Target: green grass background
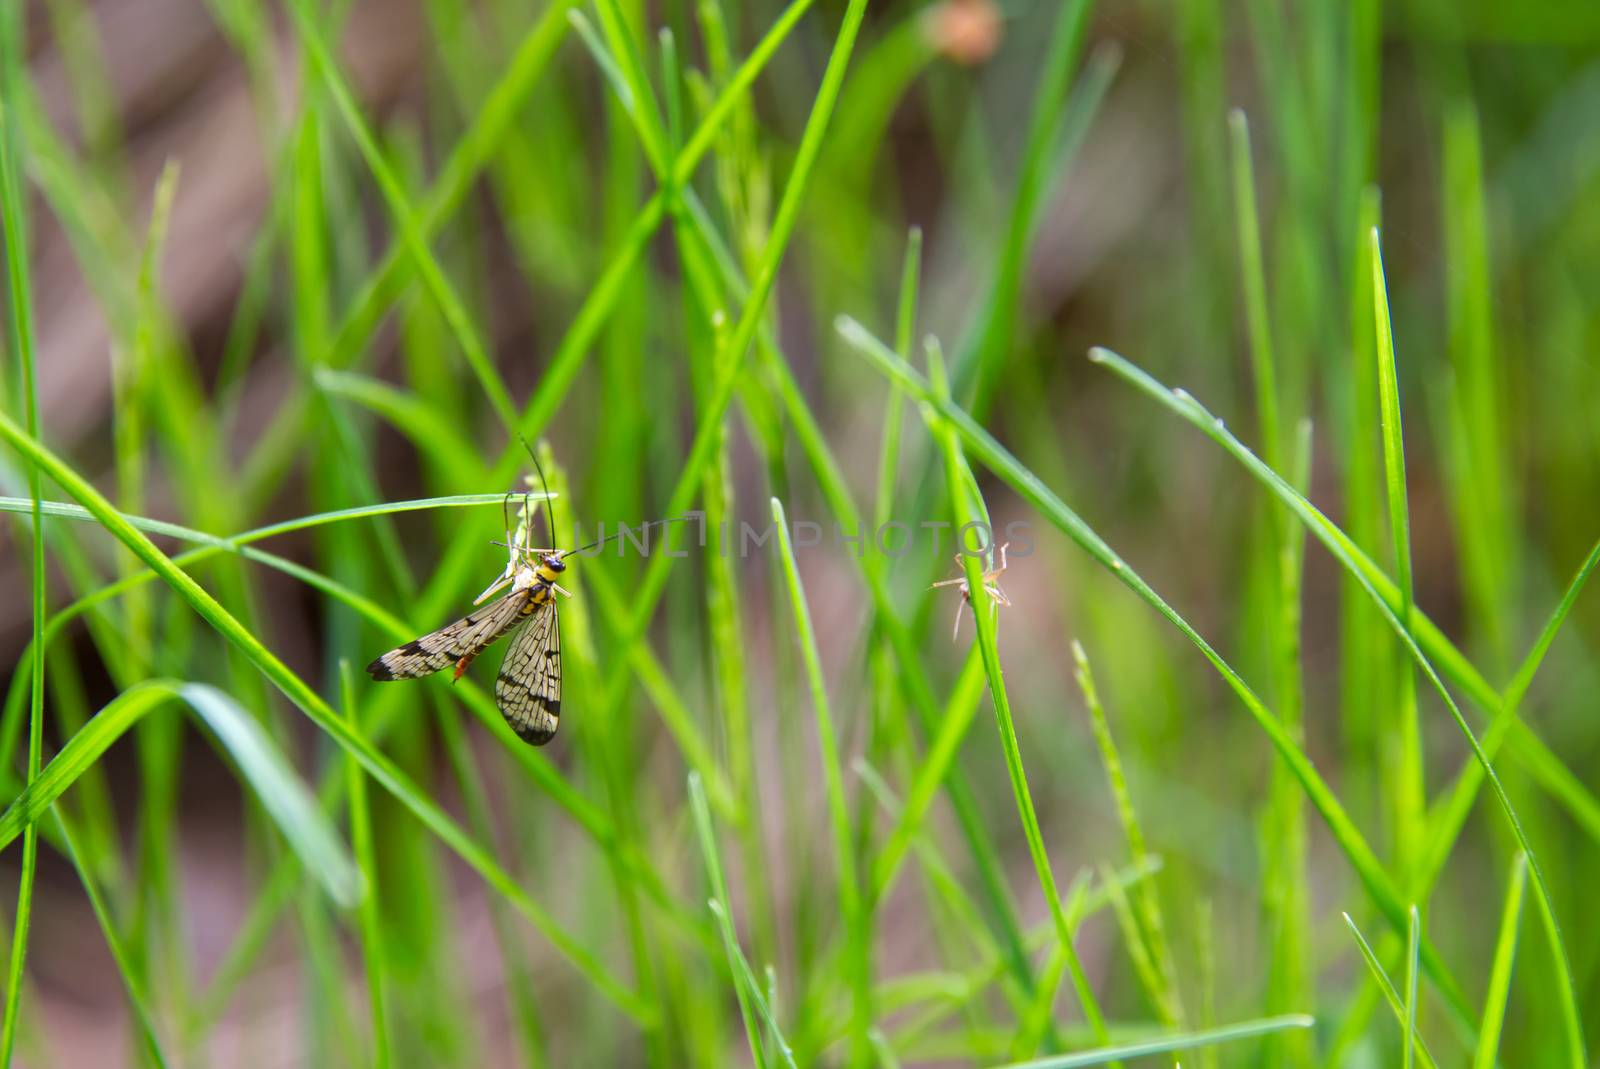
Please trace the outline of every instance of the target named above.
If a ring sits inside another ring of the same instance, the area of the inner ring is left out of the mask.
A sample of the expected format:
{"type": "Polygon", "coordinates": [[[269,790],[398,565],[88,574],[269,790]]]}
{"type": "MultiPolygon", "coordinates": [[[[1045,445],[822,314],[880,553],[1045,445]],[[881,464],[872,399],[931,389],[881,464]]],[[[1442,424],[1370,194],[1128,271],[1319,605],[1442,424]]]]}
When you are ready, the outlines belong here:
{"type": "Polygon", "coordinates": [[[945,3],[422,0],[408,5],[46,0],[0,8],[0,203],[7,285],[0,414],[7,680],[0,735],[8,959],[0,1056],[26,1065],[992,1065],[1585,1066],[1600,1010],[1600,739],[1594,602],[1579,595],[1597,556],[1600,363],[1600,9],[1591,4],[1182,2],[945,3]],[[537,443],[555,496],[556,544],[695,508],[735,545],[577,561],[562,608],[564,727],[543,751],[518,743],[492,704],[493,651],[461,681],[369,685],[360,664],[459,613],[500,568],[501,494],[530,468],[517,433],[537,443]],[[919,523],[1028,523],[1003,580],[1014,605],[979,604],[955,639],[951,555],[919,523]],[[892,520],[918,533],[903,558],[836,542],[892,520]],[[821,545],[786,535],[739,554],[737,529],[788,520],[820,525],[821,545]]]}

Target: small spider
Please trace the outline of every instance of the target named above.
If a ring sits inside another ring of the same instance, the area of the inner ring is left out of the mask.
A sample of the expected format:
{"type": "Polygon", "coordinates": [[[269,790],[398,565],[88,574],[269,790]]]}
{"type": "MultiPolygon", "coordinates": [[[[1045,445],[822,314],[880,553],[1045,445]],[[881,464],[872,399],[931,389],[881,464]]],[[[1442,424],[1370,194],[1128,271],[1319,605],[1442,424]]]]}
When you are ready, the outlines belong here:
{"type": "MultiPolygon", "coordinates": [[[[999,566],[986,572],[982,575],[983,588],[993,601],[1005,606],[1010,606],[1011,602],[998,583],[999,576],[1007,570],[1006,553],[1009,542],[998,547],[999,566]]],[[[960,620],[964,606],[971,602],[971,593],[966,579],[962,577],[933,583],[932,588],[959,586],[962,598],[959,604],[952,633],[952,642],[958,637],[960,620]]],[[[959,567],[963,564],[959,553],[954,559],[959,567]]]]}

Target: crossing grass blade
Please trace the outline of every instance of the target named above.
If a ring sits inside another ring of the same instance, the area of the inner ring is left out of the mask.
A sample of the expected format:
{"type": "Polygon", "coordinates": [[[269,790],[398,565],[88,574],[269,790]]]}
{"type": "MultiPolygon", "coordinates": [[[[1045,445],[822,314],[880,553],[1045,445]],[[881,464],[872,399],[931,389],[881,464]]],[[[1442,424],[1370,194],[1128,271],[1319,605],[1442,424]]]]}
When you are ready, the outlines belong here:
{"type": "Polygon", "coordinates": [[[172,700],[184,702],[201,719],[236,764],[242,776],[306,866],[341,907],[353,906],[361,897],[363,885],[360,872],[304,786],[252,717],[222,692],[203,684],[154,680],[124,692],[96,715],[13,801],[0,816],[0,850],[13,841],[24,828],[42,817],[56,801],[112,744],[148,714],[172,700]]]}
{"type": "MultiPolygon", "coordinates": [[[[756,1028],[751,1006],[764,1007],[764,1000],[743,956],[728,910],[729,893],[717,843],[716,835],[702,786],[696,773],[690,772],[688,786],[695,827],[712,894],[709,903],[716,917],[722,937],[730,973],[754,1064],[760,1069],[767,1064],[764,1041],[756,1028]]],[[[769,1013],[763,1009],[762,1016],[782,1055],[793,1068],[788,1048],[769,1013]]]]}
{"type": "Polygon", "coordinates": [[[1403,1043],[1415,1047],[1415,1055],[1423,1065],[1431,1068],[1437,1065],[1427,1047],[1409,1026],[1414,1023],[1410,1015],[1410,1008],[1415,1002],[1408,1003],[1395,988],[1378,957],[1347,912],[1343,918],[1356,942],[1361,955],[1375,983],[1390,1007],[1402,1030],[1403,1043]]]}
{"type": "Polygon", "coordinates": [[[1071,1069],[1115,1063],[1120,1060],[1190,1050],[1273,1034],[1286,1030],[1311,1028],[1315,1019],[1304,1015],[1290,1015],[1239,1023],[1214,1029],[1113,1046],[1104,1049],[1010,1064],[1004,1069],[1071,1069]]]}
{"type": "MultiPolygon", "coordinates": [[[[942,400],[926,381],[854,320],[841,316],[836,327],[850,345],[911,394],[934,408],[960,437],[965,448],[1089,554],[1097,562],[1182,633],[1196,647],[1236,695],[1282,759],[1286,763],[1374,901],[1397,931],[1406,928],[1405,910],[1399,890],[1340,801],[1278,717],[1219,653],[1084,521],[958,406],[942,400]]],[[[1471,1014],[1462,991],[1431,944],[1424,940],[1421,952],[1425,968],[1464,1029],[1470,1030],[1471,1014]]],[[[1103,361],[1114,355],[1097,350],[1103,361]]]]}

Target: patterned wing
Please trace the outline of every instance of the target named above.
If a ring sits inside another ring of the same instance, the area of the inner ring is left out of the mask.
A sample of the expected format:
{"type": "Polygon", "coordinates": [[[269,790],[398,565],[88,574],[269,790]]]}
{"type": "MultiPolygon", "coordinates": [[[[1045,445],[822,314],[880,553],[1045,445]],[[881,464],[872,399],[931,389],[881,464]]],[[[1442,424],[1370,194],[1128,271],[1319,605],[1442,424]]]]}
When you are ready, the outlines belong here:
{"type": "Polygon", "coordinates": [[[413,640],[382,655],[366,667],[370,675],[380,681],[421,677],[455,664],[460,672],[482,649],[525,620],[530,610],[531,589],[514,592],[442,628],[413,640]]]}
{"type": "Polygon", "coordinates": [[[559,723],[561,692],[561,659],[556,607],[553,598],[539,606],[530,625],[517,635],[508,649],[500,669],[495,689],[498,706],[509,724],[521,739],[533,745],[542,745],[554,737],[559,723]]]}

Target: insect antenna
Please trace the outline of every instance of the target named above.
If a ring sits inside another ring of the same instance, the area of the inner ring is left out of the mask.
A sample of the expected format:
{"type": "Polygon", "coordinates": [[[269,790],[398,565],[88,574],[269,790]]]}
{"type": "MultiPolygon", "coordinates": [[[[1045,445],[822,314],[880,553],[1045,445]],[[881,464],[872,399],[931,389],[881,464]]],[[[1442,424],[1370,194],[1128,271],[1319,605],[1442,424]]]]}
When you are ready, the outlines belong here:
{"type": "Polygon", "coordinates": [[[547,534],[553,545],[556,538],[554,525],[552,504],[547,482],[539,460],[534,450],[519,432],[517,436],[532,460],[543,490],[547,516],[547,534]]]}
{"type": "MultiPolygon", "coordinates": [[[[562,558],[581,554],[615,540],[630,531],[618,530],[612,534],[588,543],[574,549],[561,550],[556,554],[562,558]]],[[[633,531],[642,531],[648,528],[678,522],[686,522],[700,518],[696,516],[682,516],[670,518],[646,521],[633,531]]],[[[503,546],[507,544],[492,540],[491,545],[503,546]]],[[[951,582],[959,582],[962,580],[952,580],[951,582]]]]}

